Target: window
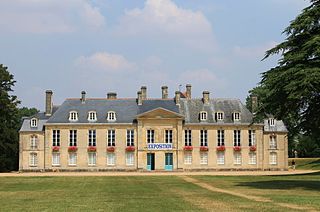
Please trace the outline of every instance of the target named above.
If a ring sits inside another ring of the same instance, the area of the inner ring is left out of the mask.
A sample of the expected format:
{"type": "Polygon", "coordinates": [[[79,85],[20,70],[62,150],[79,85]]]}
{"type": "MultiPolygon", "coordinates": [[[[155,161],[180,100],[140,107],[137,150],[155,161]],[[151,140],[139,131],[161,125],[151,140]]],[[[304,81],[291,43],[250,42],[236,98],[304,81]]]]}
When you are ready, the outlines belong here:
{"type": "Polygon", "coordinates": [[[88,121],[97,121],[97,115],[95,111],[90,111],[88,114],[88,121]]]}
{"type": "Polygon", "coordinates": [[[277,149],[277,145],[276,136],[272,135],[271,137],[270,135],[270,149],[277,149]]]}
{"type": "Polygon", "coordinates": [[[88,146],[96,146],[96,130],[89,130],[88,142],[88,146]]]}
{"type": "Polygon", "coordinates": [[[277,153],[273,152],[270,153],[270,158],[269,159],[270,165],[276,165],[277,163],[277,153]]]}
{"type": "Polygon", "coordinates": [[[154,134],[154,130],[147,130],[147,143],[154,143],[154,136],[155,138],[154,134]]]}
{"type": "Polygon", "coordinates": [[[111,166],[115,165],[115,153],[107,153],[107,165],[113,165],[111,166]]]}
{"type": "Polygon", "coordinates": [[[222,121],[224,119],[224,115],[223,112],[217,112],[216,115],[216,120],[218,121],[222,121]]]}
{"type": "Polygon", "coordinates": [[[206,152],[201,152],[200,155],[200,164],[208,164],[208,153],[206,152]]]}
{"type": "Polygon", "coordinates": [[[107,145],[110,146],[115,146],[115,130],[113,129],[109,129],[108,132],[108,138],[107,143],[108,141],[107,145]]]}
{"type": "Polygon", "coordinates": [[[254,152],[250,152],[249,155],[249,164],[254,165],[258,162],[255,160],[257,160],[256,153],[254,152]]]}
{"type": "Polygon", "coordinates": [[[240,119],[240,113],[239,112],[235,112],[234,114],[233,112],[233,120],[235,121],[239,121],[240,119]]]}
{"type": "Polygon", "coordinates": [[[88,152],[88,165],[94,166],[95,164],[96,166],[96,153],[94,152],[88,152]]]}
{"type": "Polygon", "coordinates": [[[52,153],[52,165],[55,166],[60,165],[60,153],[52,153]]]}
{"type": "Polygon", "coordinates": [[[200,146],[208,146],[207,139],[207,130],[200,130],[200,146]]]}
{"type": "Polygon", "coordinates": [[[225,153],[223,152],[217,152],[217,163],[218,165],[222,165],[225,164],[225,153]]]}
{"type": "Polygon", "coordinates": [[[185,130],[185,146],[192,146],[192,131],[190,130],[185,130]]]}
{"type": "Polygon", "coordinates": [[[37,136],[33,135],[30,137],[30,148],[33,149],[37,149],[37,136]]]}
{"type": "Polygon", "coordinates": [[[267,121],[269,122],[269,126],[275,126],[275,119],[271,118],[267,121]]]}
{"type": "Polygon", "coordinates": [[[234,164],[236,165],[240,165],[242,161],[241,160],[241,153],[237,152],[235,152],[234,155],[234,164]]]}
{"type": "Polygon", "coordinates": [[[249,137],[249,146],[255,146],[256,144],[256,137],[255,130],[250,130],[248,131],[249,137]]]}
{"type": "Polygon", "coordinates": [[[184,155],[184,164],[190,164],[188,165],[192,164],[192,152],[185,152],[184,155]]]}
{"type": "Polygon", "coordinates": [[[78,113],[75,111],[71,111],[69,114],[69,121],[77,121],[78,119],[78,113]]]}
{"type": "Polygon", "coordinates": [[[115,121],[116,119],[116,113],[112,111],[109,111],[107,114],[107,120],[110,121],[115,121]]]}
{"type": "Polygon", "coordinates": [[[224,142],[224,130],[217,130],[217,146],[224,146],[225,145],[224,142]]]}
{"type": "Polygon", "coordinates": [[[206,121],[207,119],[207,112],[203,111],[202,112],[201,111],[199,115],[200,121],[206,121]]]}
{"type": "Polygon", "coordinates": [[[70,152],[69,155],[69,165],[76,165],[77,163],[77,153],[73,152],[70,152]]]}
{"type": "Polygon", "coordinates": [[[30,126],[33,127],[37,127],[37,119],[36,118],[32,118],[30,122],[30,126]]]}
{"type": "Polygon", "coordinates": [[[134,153],[132,152],[127,152],[126,155],[126,165],[130,166],[134,165],[134,153]]]}
{"type": "Polygon", "coordinates": [[[128,130],[127,131],[127,146],[134,146],[134,130],[132,129],[128,130]]]}
{"type": "Polygon", "coordinates": [[[37,166],[38,165],[38,161],[37,154],[35,153],[30,153],[29,164],[31,166],[37,166]]]}
{"type": "Polygon", "coordinates": [[[77,146],[77,130],[70,130],[69,135],[69,146],[77,146]]]}
{"type": "Polygon", "coordinates": [[[53,140],[52,146],[60,146],[60,130],[53,130],[53,137],[52,142],[53,140]]]}
{"type": "Polygon", "coordinates": [[[173,131],[171,130],[165,130],[165,143],[172,143],[173,137],[173,131]]]}
{"type": "Polygon", "coordinates": [[[234,146],[241,146],[241,138],[240,140],[241,136],[241,133],[240,132],[242,131],[238,130],[234,130],[234,146]]]}

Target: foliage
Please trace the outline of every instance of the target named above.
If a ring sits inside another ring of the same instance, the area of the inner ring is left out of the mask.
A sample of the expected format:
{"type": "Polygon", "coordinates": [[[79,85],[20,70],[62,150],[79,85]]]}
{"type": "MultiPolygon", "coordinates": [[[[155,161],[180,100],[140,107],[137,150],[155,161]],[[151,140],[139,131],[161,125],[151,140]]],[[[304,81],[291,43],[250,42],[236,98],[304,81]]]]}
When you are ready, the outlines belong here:
{"type": "Polygon", "coordinates": [[[320,145],[317,144],[315,140],[310,137],[300,135],[299,137],[299,141],[296,148],[298,153],[298,156],[302,158],[316,157],[320,157],[320,145]]]}

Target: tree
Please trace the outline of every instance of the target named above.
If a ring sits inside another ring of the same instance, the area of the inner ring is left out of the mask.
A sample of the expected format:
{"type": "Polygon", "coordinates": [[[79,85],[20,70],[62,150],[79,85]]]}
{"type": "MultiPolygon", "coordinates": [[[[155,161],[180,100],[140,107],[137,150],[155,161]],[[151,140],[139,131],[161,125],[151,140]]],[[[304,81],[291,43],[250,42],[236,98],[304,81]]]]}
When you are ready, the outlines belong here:
{"type": "Polygon", "coordinates": [[[280,54],[281,56],[277,66],[263,73],[262,74],[262,79],[257,87],[251,90],[250,94],[258,94],[261,103],[257,113],[264,114],[269,113],[274,115],[277,119],[282,119],[288,127],[289,131],[289,135],[291,138],[300,133],[309,136],[320,144],[320,50],[320,0],[310,0],[310,5],[303,10],[301,14],[297,16],[283,32],[287,36],[284,42],[280,43],[275,47],[267,51],[263,60],[275,54],[280,54]]]}

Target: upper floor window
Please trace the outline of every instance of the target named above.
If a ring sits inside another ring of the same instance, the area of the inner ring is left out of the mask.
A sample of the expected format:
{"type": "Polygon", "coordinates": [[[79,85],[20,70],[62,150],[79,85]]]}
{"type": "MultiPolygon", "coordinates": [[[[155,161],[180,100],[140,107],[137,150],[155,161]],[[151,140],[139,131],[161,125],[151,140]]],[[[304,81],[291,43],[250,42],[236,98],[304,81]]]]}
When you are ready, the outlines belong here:
{"type": "Polygon", "coordinates": [[[115,121],[116,119],[116,113],[113,111],[109,111],[107,114],[107,120],[110,121],[115,121]]]}
{"type": "Polygon", "coordinates": [[[172,143],[173,137],[173,131],[171,130],[165,130],[165,143],[172,143]]]}
{"type": "Polygon", "coordinates": [[[129,129],[128,131],[127,129],[127,146],[134,146],[134,130],[133,129],[129,129]]]}
{"type": "Polygon", "coordinates": [[[200,146],[208,146],[207,131],[208,130],[200,130],[200,146]]]}
{"type": "Polygon", "coordinates": [[[241,146],[241,131],[239,130],[234,130],[234,146],[241,146]]]}
{"type": "Polygon", "coordinates": [[[78,113],[75,111],[71,111],[69,114],[69,121],[77,121],[78,119],[78,113]]]}
{"type": "Polygon", "coordinates": [[[89,130],[88,142],[88,146],[96,146],[96,130],[89,130]]]}
{"type": "Polygon", "coordinates": [[[277,147],[277,143],[276,136],[275,135],[271,135],[270,138],[270,149],[276,149],[277,147]]]}
{"type": "Polygon", "coordinates": [[[224,113],[222,112],[217,112],[216,115],[216,120],[218,121],[222,121],[224,118],[224,113]]]}
{"type": "Polygon", "coordinates": [[[30,126],[33,127],[37,127],[38,123],[38,120],[36,118],[32,118],[30,122],[30,126]]]}
{"type": "Polygon", "coordinates": [[[224,130],[218,130],[217,133],[217,146],[224,146],[225,145],[224,142],[224,130]]]}
{"type": "Polygon", "coordinates": [[[192,131],[190,130],[185,130],[185,146],[192,146],[192,131]]]}
{"type": "Polygon", "coordinates": [[[109,129],[108,132],[108,138],[107,145],[110,146],[115,146],[115,130],[113,129],[109,129]]]}
{"type": "Polygon", "coordinates": [[[88,112],[88,121],[97,121],[97,115],[95,111],[92,111],[88,112]]]}
{"type": "Polygon", "coordinates": [[[77,130],[70,130],[69,139],[69,146],[77,146],[77,130]]]}
{"type": "Polygon", "coordinates": [[[268,121],[270,126],[275,126],[275,119],[274,118],[270,118],[268,121]]]}
{"type": "Polygon", "coordinates": [[[250,130],[248,131],[249,135],[249,146],[255,146],[256,144],[256,137],[255,130],[250,130]]]}
{"type": "Polygon", "coordinates": [[[52,143],[53,141],[52,146],[60,146],[60,130],[53,130],[53,135],[52,133],[53,138],[52,136],[52,143]]]}
{"type": "Polygon", "coordinates": [[[240,113],[238,112],[234,112],[233,115],[233,120],[235,121],[239,121],[240,119],[240,113]]]}
{"type": "Polygon", "coordinates": [[[37,136],[33,135],[32,135],[30,139],[30,145],[31,149],[36,149],[37,147],[37,136]]]}
{"type": "Polygon", "coordinates": [[[147,129],[147,143],[154,143],[155,133],[154,135],[154,130],[149,129],[148,131],[147,129]]]}
{"type": "Polygon", "coordinates": [[[200,111],[199,117],[200,121],[206,121],[207,119],[207,112],[203,111],[201,113],[200,111]]]}

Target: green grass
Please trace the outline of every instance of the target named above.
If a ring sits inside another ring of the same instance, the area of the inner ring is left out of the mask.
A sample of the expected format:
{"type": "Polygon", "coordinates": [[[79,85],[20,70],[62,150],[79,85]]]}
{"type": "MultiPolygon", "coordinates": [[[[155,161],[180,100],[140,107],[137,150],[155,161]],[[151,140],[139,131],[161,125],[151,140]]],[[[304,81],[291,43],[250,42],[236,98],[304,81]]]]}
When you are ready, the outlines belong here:
{"type": "Polygon", "coordinates": [[[292,160],[295,160],[296,164],[296,169],[307,170],[320,170],[320,158],[289,158],[289,166],[291,166],[292,162],[292,160]]]}
{"type": "Polygon", "coordinates": [[[283,203],[305,207],[311,207],[316,210],[320,210],[320,172],[314,174],[287,176],[206,176],[192,176],[192,178],[216,187],[243,194],[264,197],[270,199],[270,202],[260,202],[237,196],[208,190],[192,183],[188,183],[178,176],[126,176],[116,177],[112,176],[100,177],[0,177],[0,211],[209,211],[215,210],[234,211],[296,211],[291,208],[281,206],[277,203],[283,203]]]}

